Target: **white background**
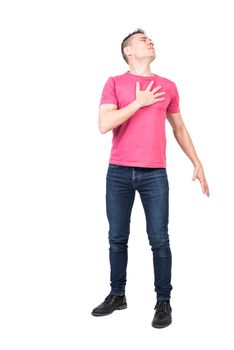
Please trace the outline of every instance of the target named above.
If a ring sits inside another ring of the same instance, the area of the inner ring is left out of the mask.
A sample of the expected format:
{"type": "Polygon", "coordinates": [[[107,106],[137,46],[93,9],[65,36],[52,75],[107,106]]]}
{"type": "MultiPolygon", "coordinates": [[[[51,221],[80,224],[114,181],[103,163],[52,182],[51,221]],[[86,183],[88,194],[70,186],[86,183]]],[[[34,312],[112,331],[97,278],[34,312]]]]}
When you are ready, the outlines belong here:
{"type": "Polygon", "coordinates": [[[230,1],[97,1],[9,1],[1,1],[0,14],[0,84],[1,88],[0,165],[1,236],[0,249],[0,344],[1,350],[14,349],[126,349],[135,347],[149,349],[194,349],[217,348],[233,349],[233,243],[233,78],[233,16],[230,1]],[[176,83],[180,96],[181,113],[204,169],[210,190],[210,198],[203,194],[198,180],[192,182],[193,166],[174,138],[170,124],[166,121],[167,143],[167,168],[170,190],[170,202],[169,229],[173,261],[171,302],[173,322],[170,326],[160,330],[151,326],[156,298],[153,283],[152,253],[147,238],[143,208],[137,192],[132,214],[126,294],[129,308],[98,319],[91,315],[92,309],[103,301],[109,292],[108,225],[105,209],[105,180],[113,133],[101,134],[98,129],[98,106],[103,86],[108,77],[124,73],[129,67],[122,58],[120,45],[124,37],[137,28],[142,28],[155,43],[156,58],[151,65],[152,72],[170,79],[176,83]]]}

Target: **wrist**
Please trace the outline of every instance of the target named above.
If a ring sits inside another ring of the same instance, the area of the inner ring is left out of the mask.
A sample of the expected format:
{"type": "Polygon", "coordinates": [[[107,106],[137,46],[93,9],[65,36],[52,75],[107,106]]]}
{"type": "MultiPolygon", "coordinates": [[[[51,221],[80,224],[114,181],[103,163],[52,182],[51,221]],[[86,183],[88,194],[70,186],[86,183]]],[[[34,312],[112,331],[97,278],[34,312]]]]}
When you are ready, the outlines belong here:
{"type": "Polygon", "coordinates": [[[135,106],[139,109],[143,106],[141,104],[136,98],[133,102],[135,106]]]}
{"type": "Polygon", "coordinates": [[[200,160],[198,159],[194,161],[193,162],[194,167],[202,167],[202,164],[200,160]]]}

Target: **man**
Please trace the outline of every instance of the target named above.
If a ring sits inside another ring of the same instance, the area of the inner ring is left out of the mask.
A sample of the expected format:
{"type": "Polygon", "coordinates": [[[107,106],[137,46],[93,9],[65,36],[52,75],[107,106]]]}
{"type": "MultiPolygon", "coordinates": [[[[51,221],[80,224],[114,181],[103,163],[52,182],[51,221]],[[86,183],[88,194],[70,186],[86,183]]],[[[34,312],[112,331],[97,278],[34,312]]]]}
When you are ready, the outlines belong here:
{"type": "Polygon", "coordinates": [[[111,291],[102,303],[92,310],[92,316],[105,316],[116,310],[126,309],[127,305],[125,293],[127,260],[128,256],[128,241],[130,229],[130,218],[136,190],[138,191],[142,202],[146,218],[148,239],[153,253],[154,279],[155,290],[157,297],[155,308],[156,310],[152,322],[153,327],[160,328],[170,325],[172,321],[170,300],[172,287],[171,282],[171,269],[172,259],[168,233],[169,187],[166,169],[166,152],[165,119],[167,119],[172,127],[174,135],[178,143],[194,165],[193,180],[199,179],[203,193],[209,197],[209,190],[202,165],[197,155],[188,132],[181,117],[179,106],[179,94],[175,83],[170,80],[150,72],[150,64],[156,57],[153,41],[145,35],[144,31],[139,28],[127,36],[120,45],[123,57],[130,67],[124,74],[108,78],[103,89],[99,109],[99,131],[104,134],[111,130],[113,131],[113,139],[106,180],[106,207],[109,224],[109,248],[111,291]]]}

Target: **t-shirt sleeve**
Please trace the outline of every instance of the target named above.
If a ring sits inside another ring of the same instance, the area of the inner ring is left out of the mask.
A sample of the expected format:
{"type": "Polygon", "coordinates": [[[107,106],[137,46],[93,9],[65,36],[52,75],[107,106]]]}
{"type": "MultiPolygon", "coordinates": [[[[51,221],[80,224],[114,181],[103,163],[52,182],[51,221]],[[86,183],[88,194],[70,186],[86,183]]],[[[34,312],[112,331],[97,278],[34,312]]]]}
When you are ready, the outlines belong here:
{"type": "Polygon", "coordinates": [[[172,93],[172,97],[170,102],[167,108],[167,113],[175,113],[180,112],[179,99],[179,95],[177,87],[175,83],[173,84],[172,93]]]}
{"type": "Polygon", "coordinates": [[[112,77],[109,77],[106,82],[103,88],[100,101],[99,106],[102,104],[107,103],[115,104],[117,107],[118,103],[116,95],[115,87],[115,83],[112,77]]]}

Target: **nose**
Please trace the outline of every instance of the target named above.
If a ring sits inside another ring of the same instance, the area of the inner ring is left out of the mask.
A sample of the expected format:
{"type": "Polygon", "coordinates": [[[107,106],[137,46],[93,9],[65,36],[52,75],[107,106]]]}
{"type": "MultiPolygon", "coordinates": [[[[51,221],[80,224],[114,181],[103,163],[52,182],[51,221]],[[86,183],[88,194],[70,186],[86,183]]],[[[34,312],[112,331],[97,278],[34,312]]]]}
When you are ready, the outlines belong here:
{"type": "Polygon", "coordinates": [[[154,45],[153,41],[150,39],[148,39],[148,44],[152,46],[154,45]]]}

